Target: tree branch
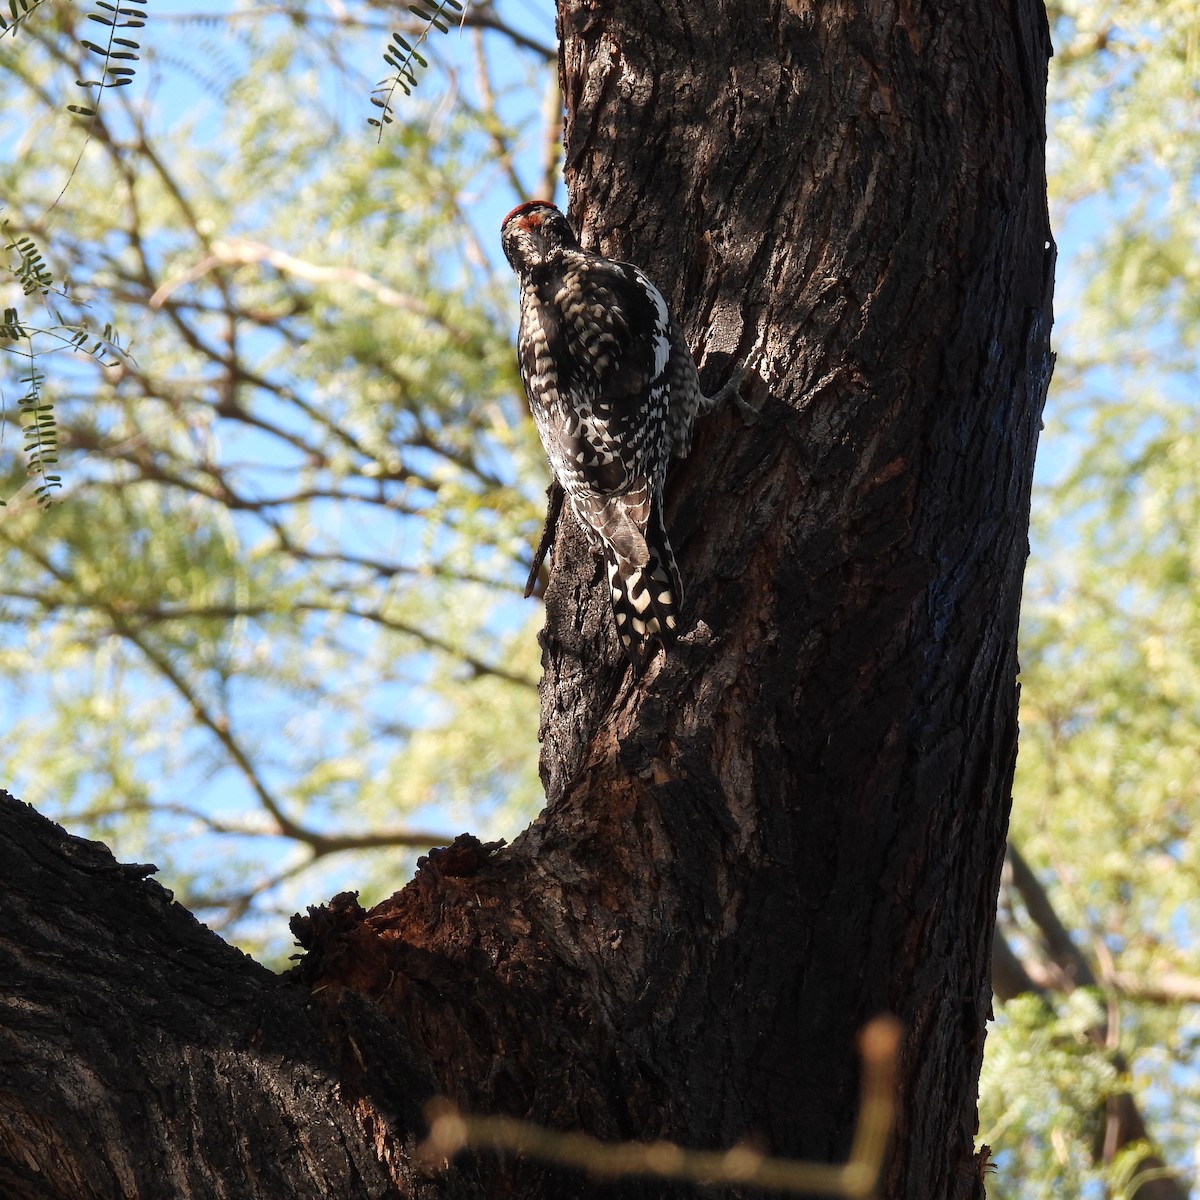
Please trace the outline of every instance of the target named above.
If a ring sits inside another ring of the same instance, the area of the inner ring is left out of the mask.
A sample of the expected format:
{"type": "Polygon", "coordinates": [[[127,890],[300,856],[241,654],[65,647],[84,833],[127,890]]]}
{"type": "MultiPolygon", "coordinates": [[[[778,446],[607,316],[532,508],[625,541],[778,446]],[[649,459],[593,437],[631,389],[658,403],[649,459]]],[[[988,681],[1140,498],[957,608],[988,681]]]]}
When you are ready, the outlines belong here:
{"type": "Polygon", "coordinates": [[[1063,975],[1058,990],[1069,992],[1076,986],[1098,987],[1099,983],[1090,965],[1058,917],[1046,891],[1018,849],[1010,843],[1007,856],[1013,882],[1029,914],[1041,933],[1043,942],[1054,964],[1063,975]]]}
{"type": "MultiPolygon", "coordinates": [[[[1027,992],[1039,995],[1048,1002],[1052,993],[1070,994],[1076,987],[1100,988],[1097,977],[1057,915],[1048,894],[1019,850],[1010,843],[1006,856],[1011,878],[1051,957],[1052,970],[1019,959],[997,927],[993,944],[993,988],[1002,1001],[1027,992]]],[[[1110,1162],[1123,1150],[1141,1143],[1153,1146],[1135,1098],[1126,1091],[1106,1097],[1104,1133],[1095,1153],[1101,1161],[1110,1162]]],[[[1156,1152],[1149,1148],[1139,1155],[1127,1196],[1132,1200],[1187,1200],[1187,1189],[1156,1152]]],[[[1088,1036],[1095,1045],[1109,1052],[1114,1066],[1123,1073],[1129,1068],[1123,1055],[1112,1048],[1108,1022],[1093,1025],[1088,1036]]]]}

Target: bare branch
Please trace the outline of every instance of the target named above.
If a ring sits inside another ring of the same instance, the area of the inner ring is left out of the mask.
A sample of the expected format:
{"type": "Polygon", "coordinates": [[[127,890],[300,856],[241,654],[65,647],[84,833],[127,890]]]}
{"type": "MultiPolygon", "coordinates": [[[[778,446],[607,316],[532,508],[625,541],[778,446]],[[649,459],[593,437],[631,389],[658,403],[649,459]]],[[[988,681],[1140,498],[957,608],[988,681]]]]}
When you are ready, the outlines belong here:
{"type": "Polygon", "coordinates": [[[1084,956],[1057,915],[1047,893],[1017,848],[1010,843],[1008,850],[1008,860],[1012,874],[1012,880],[1031,918],[1041,932],[1044,944],[1054,964],[1062,973],[1063,979],[1057,990],[1069,992],[1075,987],[1099,987],[1098,979],[1084,956]]]}
{"type": "Polygon", "coordinates": [[[147,302],[151,308],[158,309],[178,289],[205,276],[220,267],[266,263],[280,272],[313,283],[342,283],[367,293],[385,306],[409,312],[435,322],[456,336],[460,342],[469,342],[468,338],[444,323],[426,304],[393,288],[362,271],[348,267],[324,266],[308,262],[282,250],[243,238],[226,238],[212,241],[208,255],[193,266],[161,284],[147,302]]]}
{"type": "Polygon", "coordinates": [[[1022,994],[1034,994],[1046,999],[1048,989],[1035,981],[1027,967],[1010,947],[1001,930],[997,926],[993,936],[992,965],[992,984],[994,996],[1003,1002],[1022,994]]]}
{"type": "Polygon", "coordinates": [[[513,149],[505,133],[504,126],[498,113],[493,89],[491,83],[488,59],[481,30],[477,28],[471,32],[475,62],[477,86],[482,104],[481,116],[495,155],[516,197],[522,199],[527,195],[523,182],[517,174],[513,149]]]}
{"type": "Polygon", "coordinates": [[[547,79],[542,106],[543,134],[541,177],[541,195],[546,198],[553,198],[557,189],[561,170],[563,119],[563,102],[558,73],[551,73],[547,79]]]}
{"type": "Polygon", "coordinates": [[[1200,1003],[1200,978],[1176,972],[1162,972],[1149,977],[1141,977],[1133,973],[1116,970],[1111,977],[1111,982],[1121,994],[1131,999],[1162,1004],[1200,1003]]]}

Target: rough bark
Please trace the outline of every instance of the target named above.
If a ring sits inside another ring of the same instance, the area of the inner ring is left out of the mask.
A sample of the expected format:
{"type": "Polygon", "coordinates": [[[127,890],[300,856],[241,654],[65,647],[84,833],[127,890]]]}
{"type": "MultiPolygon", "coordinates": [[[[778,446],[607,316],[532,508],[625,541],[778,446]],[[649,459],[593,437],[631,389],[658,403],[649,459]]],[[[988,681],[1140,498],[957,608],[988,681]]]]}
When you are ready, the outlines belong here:
{"type": "Polygon", "coordinates": [[[368,1002],[345,992],[332,1003],[269,972],[198,923],[141,867],[120,866],[103,845],[70,836],[0,790],[0,1195],[6,1200],[107,1197],[166,1198],[477,1196],[480,1192],[457,1170],[433,1185],[408,1187],[408,1156],[422,1131],[421,1104],[435,1092],[433,1078],[368,1002]]]}
{"type": "MultiPolygon", "coordinates": [[[[336,1195],[387,1194],[385,1187],[491,1197],[693,1194],[661,1183],[599,1184],[546,1167],[483,1155],[426,1184],[405,1163],[416,1103],[435,1086],[471,1111],[509,1113],[606,1137],[662,1137],[713,1148],[750,1136],[779,1154],[834,1161],[846,1156],[857,1097],[854,1033],[882,1009],[904,1020],[897,1131],[884,1192],[916,1200],[983,1195],[972,1140],[993,927],[1016,741],[1016,635],[1034,447],[1049,373],[1051,250],[1042,159],[1048,30],[1036,0],[742,5],[566,2],[560,8],[568,184],[585,239],[651,270],[694,335],[710,390],[736,362],[751,366],[761,421],[747,428],[733,412],[710,418],[670,487],[668,514],[696,628],[634,684],[614,644],[600,571],[565,518],[547,596],[542,764],[548,808],[515,845],[496,852],[467,845],[426,863],[409,886],[367,915],[345,898],[297,923],[318,1010],[248,966],[176,948],[176,932],[158,923],[126,991],[164,987],[212,1079],[221,1074],[229,1140],[265,1121],[254,1032],[272,1015],[272,1067],[313,1100],[288,1120],[299,1145],[319,1111],[358,1178],[336,1195]],[[379,1177],[350,1148],[354,1123],[381,1151],[379,1177]],[[351,1103],[329,1090],[348,1071],[351,1103]]],[[[175,1036],[157,1063],[138,1061],[178,1115],[188,1107],[192,1041],[175,1036]]],[[[321,1194],[280,1181],[273,1196],[321,1194]]],[[[229,1167],[253,1178],[245,1154],[229,1167]]]]}
{"type": "Polygon", "coordinates": [[[755,1130],[783,1153],[830,1158],[845,1152],[854,1097],[851,1032],[880,1007],[899,1013],[908,1029],[891,1195],[938,1196],[971,1192],[975,1085],[987,1012],[990,941],[1015,745],[1015,640],[1033,452],[1047,377],[1053,251],[1043,194],[1043,101],[1048,40],[1039,4],[782,5],[774,20],[748,21],[731,7],[579,6],[563,11],[568,173],[575,217],[605,251],[642,262],[667,286],[718,377],[730,359],[758,370],[764,420],[748,431],[730,414],[706,430],[673,488],[670,519],[701,634],[642,689],[630,690],[605,639],[603,588],[575,539],[567,539],[549,590],[543,765],[553,819],[620,849],[605,871],[641,891],[637,910],[618,921],[647,931],[628,992],[639,1042],[671,1083],[643,1112],[673,1134],[725,1141],[755,1130]],[[600,687],[590,663],[616,664],[600,687]],[[583,601],[588,618],[577,633],[570,617],[583,601]]]}

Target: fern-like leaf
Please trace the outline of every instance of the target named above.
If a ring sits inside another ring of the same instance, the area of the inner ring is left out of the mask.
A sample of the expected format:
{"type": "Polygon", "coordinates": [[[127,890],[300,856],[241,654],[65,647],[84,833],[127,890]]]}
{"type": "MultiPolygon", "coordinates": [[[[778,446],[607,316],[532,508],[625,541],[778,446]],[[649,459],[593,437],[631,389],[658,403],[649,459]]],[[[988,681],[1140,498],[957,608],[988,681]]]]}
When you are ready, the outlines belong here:
{"type": "Polygon", "coordinates": [[[3,321],[0,321],[0,340],[9,341],[18,341],[27,339],[29,335],[21,321],[18,310],[14,307],[4,309],[3,321]]]}
{"type": "Polygon", "coordinates": [[[33,492],[40,507],[47,508],[63,484],[57,471],[59,440],[53,406],[43,391],[44,376],[37,366],[40,359],[63,349],[86,355],[105,368],[134,360],[109,322],[99,333],[86,318],[86,304],[75,304],[81,310],[74,320],[67,320],[48,298],[52,294],[70,299],[67,283],[56,284],[34,241],[26,234],[11,234],[6,221],[1,224],[10,239],[5,248],[13,254],[7,264],[0,264],[21,286],[26,296],[36,296],[58,323],[45,327],[34,326],[23,319],[16,307],[6,307],[0,320],[0,353],[18,356],[22,373],[18,377],[24,391],[18,402],[28,475],[39,480],[33,492]]]}
{"type": "Polygon", "coordinates": [[[32,339],[26,338],[28,370],[20,379],[26,386],[26,391],[18,401],[28,474],[40,480],[33,492],[37,502],[43,510],[53,502],[54,492],[62,488],[61,477],[47,469],[57,466],[58,438],[57,425],[51,403],[45,399],[42,389],[44,378],[38,369],[32,339]]]}
{"type": "Polygon", "coordinates": [[[368,124],[379,130],[378,139],[382,139],[383,127],[392,123],[394,116],[392,101],[398,88],[410,96],[418,81],[414,64],[427,69],[428,63],[417,48],[427,39],[432,28],[444,33],[450,31],[446,18],[455,19],[455,14],[465,14],[461,0],[438,0],[435,4],[408,4],[409,12],[426,24],[413,44],[394,31],[383,55],[384,60],[395,72],[376,87],[371,103],[381,111],[378,117],[368,117],[368,124]]]}
{"type": "Polygon", "coordinates": [[[89,96],[90,104],[67,104],[68,111],[89,119],[94,118],[105,89],[126,86],[132,82],[136,72],[131,63],[140,61],[138,41],[129,36],[122,36],[118,32],[144,27],[147,16],[146,10],[127,3],[111,3],[107,0],[95,0],[96,7],[102,11],[87,13],[88,19],[108,29],[107,39],[101,44],[85,39],[80,39],[81,46],[101,61],[99,79],[78,79],[77,85],[86,89],[96,88],[95,96],[89,96]]]}
{"type": "Polygon", "coordinates": [[[0,38],[9,33],[15,37],[17,29],[25,22],[32,12],[42,4],[44,0],[8,0],[8,17],[0,11],[0,38]]]}
{"type": "MultiPolygon", "coordinates": [[[[26,296],[39,295],[47,295],[54,285],[54,279],[46,265],[37,246],[31,238],[26,235],[17,235],[4,248],[17,253],[18,265],[12,269],[26,296]]],[[[8,222],[3,222],[6,229],[8,222]]]]}

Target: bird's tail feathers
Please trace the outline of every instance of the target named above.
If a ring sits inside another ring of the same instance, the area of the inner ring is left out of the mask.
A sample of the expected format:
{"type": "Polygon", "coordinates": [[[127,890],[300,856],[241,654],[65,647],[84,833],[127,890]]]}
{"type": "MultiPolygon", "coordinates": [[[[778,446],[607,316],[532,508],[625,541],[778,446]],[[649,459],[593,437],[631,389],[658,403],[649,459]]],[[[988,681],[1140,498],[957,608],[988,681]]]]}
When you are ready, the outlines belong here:
{"type": "Polygon", "coordinates": [[[655,638],[666,648],[678,637],[683,596],[679,571],[656,503],[651,510],[650,521],[645,534],[646,562],[639,563],[623,556],[618,548],[608,545],[606,557],[611,599],[618,637],[636,672],[640,673],[649,647],[655,638]]]}

